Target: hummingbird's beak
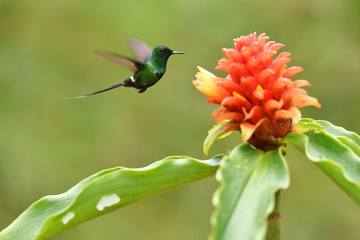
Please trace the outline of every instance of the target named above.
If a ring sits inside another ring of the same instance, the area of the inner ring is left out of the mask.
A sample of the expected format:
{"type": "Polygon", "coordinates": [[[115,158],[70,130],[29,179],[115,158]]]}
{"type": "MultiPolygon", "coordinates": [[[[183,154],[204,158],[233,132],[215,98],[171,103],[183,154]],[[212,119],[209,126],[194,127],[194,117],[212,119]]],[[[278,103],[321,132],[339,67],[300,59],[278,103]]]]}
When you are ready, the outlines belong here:
{"type": "Polygon", "coordinates": [[[172,54],[185,54],[185,52],[183,52],[173,51],[172,54]]]}

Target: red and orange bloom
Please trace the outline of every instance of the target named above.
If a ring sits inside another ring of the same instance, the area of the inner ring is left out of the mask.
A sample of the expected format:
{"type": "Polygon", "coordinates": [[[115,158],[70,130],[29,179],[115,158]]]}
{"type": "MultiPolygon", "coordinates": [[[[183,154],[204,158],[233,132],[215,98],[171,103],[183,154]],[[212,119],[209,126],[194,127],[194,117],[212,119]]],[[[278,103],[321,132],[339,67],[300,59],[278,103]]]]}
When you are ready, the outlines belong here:
{"type": "Polygon", "coordinates": [[[244,141],[248,141],[252,145],[263,150],[269,150],[277,148],[283,144],[278,141],[294,129],[294,125],[301,119],[301,114],[298,109],[305,106],[311,105],[321,108],[316,98],[308,96],[305,90],[299,87],[310,86],[309,82],[305,80],[291,81],[290,77],[304,70],[300,67],[288,67],[290,53],[282,52],[275,56],[280,48],[285,45],[272,41],[268,41],[269,37],[264,34],[258,35],[254,33],[249,35],[234,39],[235,48],[224,48],[223,51],[226,57],[218,61],[217,69],[227,71],[228,77],[220,78],[204,69],[199,67],[199,71],[196,75],[197,80],[193,81],[196,88],[211,99],[206,102],[222,106],[212,113],[212,118],[216,118],[217,125],[225,120],[231,120],[223,133],[240,129],[244,141]]]}

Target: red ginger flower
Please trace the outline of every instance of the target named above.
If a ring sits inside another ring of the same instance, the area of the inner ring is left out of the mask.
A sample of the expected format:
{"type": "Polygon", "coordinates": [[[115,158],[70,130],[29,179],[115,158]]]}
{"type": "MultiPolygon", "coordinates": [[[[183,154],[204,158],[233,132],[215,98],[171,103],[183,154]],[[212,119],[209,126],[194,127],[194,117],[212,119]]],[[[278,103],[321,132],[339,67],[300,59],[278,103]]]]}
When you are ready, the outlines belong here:
{"type": "Polygon", "coordinates": [[[290,81],[290,77],[304,70],[300,67],[292,67],[288,68],[286,64],[290,62],[290,52],[281,52],[274,58],[280,48],[285,45],[271,41],[266,41],[270,38],[264,34],[252,34],[234,39],[235,48],[224,48],[223,51],[227,58],[219,59],[217,69],[227,71],[228,76],[224,78],[218,77],[202,68],[198,67],[200,71],[196,75],[197,80],[193,81],[196,88],[210,98],[207,103],[222,105],[212,113],[212,118],[216,118],[217,125],[225,120],[231,120],[223,133],[235,130],[240,130],[244,140],[256,147],[266,151],[277,148],[283,144],[278,141],[294,129],[293,126],[300,120],[301,114],[298,108],[310,105],[321,107],[316,98],[308,96],[305,90],[298,87],[310,86],[309,82],[305,80],[290,81]]]}

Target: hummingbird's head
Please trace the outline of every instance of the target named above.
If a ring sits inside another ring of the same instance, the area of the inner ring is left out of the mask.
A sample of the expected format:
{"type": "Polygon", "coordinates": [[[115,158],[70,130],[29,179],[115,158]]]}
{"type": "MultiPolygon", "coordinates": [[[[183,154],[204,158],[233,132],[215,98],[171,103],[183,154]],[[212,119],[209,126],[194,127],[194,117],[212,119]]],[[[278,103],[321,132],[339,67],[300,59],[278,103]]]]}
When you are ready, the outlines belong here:
{"type": "Polygon", "coordinates": [[[163,45],[159,45],[154,48],[152,54],[152,58],[159,59],[159,60],[162,59],[166,61],[172,54],[184,54],[183,52],[179,52],[171,50],[169,47],[163,45]]]}

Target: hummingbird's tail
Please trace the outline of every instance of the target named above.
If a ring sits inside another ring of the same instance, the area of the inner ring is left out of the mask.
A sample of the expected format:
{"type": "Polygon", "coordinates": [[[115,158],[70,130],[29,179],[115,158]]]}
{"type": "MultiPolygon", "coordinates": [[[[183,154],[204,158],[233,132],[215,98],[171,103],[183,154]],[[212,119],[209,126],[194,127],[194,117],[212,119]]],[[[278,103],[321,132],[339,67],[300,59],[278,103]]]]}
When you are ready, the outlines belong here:
{"type": "Polygon", "coordinates": [[[101,90],[95,92],[80,96],[74,97],[71,98],[74,99],[82,98],[98,94],[104,92],[114,89],[119,87],[124,86],[124,82],[117,84],[105,89],[101,90]]]}

